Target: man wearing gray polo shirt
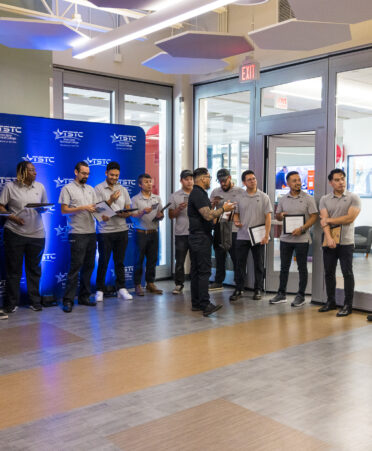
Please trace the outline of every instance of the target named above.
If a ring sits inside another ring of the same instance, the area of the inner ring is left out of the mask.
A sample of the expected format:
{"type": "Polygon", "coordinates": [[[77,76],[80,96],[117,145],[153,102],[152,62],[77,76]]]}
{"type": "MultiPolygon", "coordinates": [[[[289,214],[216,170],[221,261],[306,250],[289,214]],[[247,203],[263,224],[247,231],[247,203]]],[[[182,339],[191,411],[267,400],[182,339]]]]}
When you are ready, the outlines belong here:
{"type": "MultiPolygon", "coordinates": [[[[243,195],[245,192],[242,188],[236,187],[232,181],[229,170],[223,168],[217,171],[217,179],[220,184],[220,188],[215,188],[210,195],[210,199],[213,207],[221,208],[226,201],[237,202],[239,197],[243,195]]],[[[214,228],[213,243],[213,247],[215,252],[216,268],[215,278],[214,282],[210,284],[209,289],[211,291],[221,290],[223,287],[223,283],[226,273],[225,267],[226,263],[227,252],[220,245],[221,240],[219,223],[218,221],[214,228]]],[[[236,242],[238,229],[233,223],[232,228],[232,244],[229,252],[233,265],[235,278],[236,264],[236,242]]]]}
{"type": "Polygon", "coordinates": [[[162,203],[159,196],[152,193],[153,183],[152,177],[145,172],[138,177],[138,183],[141,191],[132,198],[132,208],[137,208],[139,212],[133,215],[133,220],[136,231],[136,245],[137,247],[136,260],[134,267],[134,277],[135,291],[138,296],[145,296],[141,285],[141,281],[143,269],[143,263],[146,256],[146,271],[145,275],[146,285],[146,290],[151,293],[158,294],[162,294],[162,291],[155,284],[156,266],[158,254],[158,242],[159,244],[158,229],[159,221],[163,219],[164,215],[162,212],[162,203]]]}
{"type": "Polygon", "coordinates": [[[323,248],[323,258],[325,274],[325,280],[327,296],[327,301],[318,311],[325,312],[336,309],[336,272],[337,262],[339,259],[344,280],[344,304],[337,314],[337,316],[342,317],[349,315],[352,311],[352,307],[354,291],[354,279],[352,263],[354,244],[354,222],[360,212],[361,206],[360,198],[356,194],[346,191],[346,176],[344,171],[340,169],[333,169],[328,176],[329,183],[334,191],[321,198],[319,207],[321,219],[321,225],[323,229],[326,242],[323,248]],[[331,228],[341,226],[340,244],[337,244],[331,233],[331,228]]]}
{"type": "Polygon", "coordinates": [[[169,201],[170,205],[169,210],[169,219],[175,219],[175,271],[175,287],[172,294],[180,294],[183,290],[185,277],[184,266],[186,257],[189,250],[188,238],[189,234],[189,220],[187,214],[187,210],[188,198],[193,188],[193,173],[189,170],[183,170],[180,175],[180,181],[182,188],[171,195],[169,201]]]}
{"type": "Polygon", "coordinates": [[[280,258],[281,262],[280,277],[280,283],[278,293],[270,300],[270,304],[287,303],[286,292],[290,266],[292,261],[293,252],[295,252],[299,275],[299,288],[294,300],[291,305],[294,307],[299,307],[305,304],[305,292],[308,278],[307,259],[310,241],[311,243],[310,229],[316,221],[318,216],[318,211],[313,197],[301,190],[302,184],[300,174],[296,171],[292,171],[286,174],[287,185],[291,189],[288,194],[280,198],[276,212],[276,219],[280,221],[287,215],[304,215],[304,225],[295,229],[291,234],[285,234],[283,226],[283,232],[280,237],[280,258]]]}
{"type": "Polygon", "coordinates": [[[23,260],[25,260],[25,268],[28,294],[30,301],[30,308],[35,311],[42,310],[40,293],[39,289],[41,274],[41,261],[45,245],[45,233],[43,221],[41,215],[45,210],[25,207],[28,203],[47,203],[47,196],[44,186],[36,180],[36,171],[34,165],[27,161],[22,161],[17,166],[17,179],[6,184],[0,195],[0,213],[9,213],[4,228],[4,242],[6,273],[6,292],[4,308],[6,313],[14,313],[18,307],[20,288],[20,282],[22,275],[23,260]]]}
{"type": "Polygon", "coordinates": [[[264,193],[257,188],[257,181],[253,170],[245,170],[242,175],[242,181],[247,189],[243,196],[240,196],[237,201],[237,208],[234,217],[235,224],[238,229],[236,244],[236,250],[237,258],[235,283],[236,281],[236,289],[230,297],[230,301],[236,301],[241,297],[244,289],[244,282],[246,275],[247,260],[249,251],[251,251],[253,256],[255,280],[254,285],[254,294],[253,299],[258,300],[262,298],[262,294],[264,283],[264,256],[265,246],[268,242],[271,228],[271,216],[273,209],[268,195],[264,193]],[[257,226],[265,224],[265,235],[261,242],[256,244],[252,243],[248,228],[257,226]]]}
{"type": "Polygon", "coordinates": [[[123,212],[124,209],[130,209],[131,203],[127,189],[118,183],[120,172],[120,165],[116,162],[111,162],[107,165],[106,172],[106,180],[95,187],[98,202],[104,201],[115,211],[119,212],[107,221],[98,222],[98,243],[99,257],[96,284],[96,294],[95,299],[97,303],[103,301],[103,294],[105,287],[105,280],[107,269],[111,255],[112,253],[114,263],[116,280],[115,283],[119,299],[129,300],[133,299],[132,295],[128,292],[125,286],[125,271],[124,264],[125,254],[128,243],[128,226],[125,219],[130,216],[130,212],[123,212]]]}
{"type": "Polygon", "coordinates": [[[80,272],[80,284],[78,296],[78,304],[88,306],[95,306],[97,303],[89,301],[90,293],[90,280],[95,265],[96,239],[95,220],[92,213],[95,212],[95,205],[97,201],[96,193],[93,187],[86,184],[90,171],[88,164],[82,161],[75,165],[75,180],[62,188],[59,199],[62,214],[67,215],[67,219],[69,227],[69,238],[71,253],[70,267],[68,272],[66,288],[63,299],[63,308],[64,312],[69,313],[72,311],[80,272]]]}

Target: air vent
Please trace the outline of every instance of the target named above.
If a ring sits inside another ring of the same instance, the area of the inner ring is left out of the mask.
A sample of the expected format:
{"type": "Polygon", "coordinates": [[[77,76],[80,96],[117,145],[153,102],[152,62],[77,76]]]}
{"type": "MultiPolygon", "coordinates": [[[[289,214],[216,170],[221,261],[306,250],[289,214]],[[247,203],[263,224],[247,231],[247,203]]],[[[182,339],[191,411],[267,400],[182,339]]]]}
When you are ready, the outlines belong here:
{"type": "Polygon", "coordinates": [[[288,2],[288,0],[279,0],[279,3],[278,22],[281,22],[294,18],[295,16],[288,2]]]}

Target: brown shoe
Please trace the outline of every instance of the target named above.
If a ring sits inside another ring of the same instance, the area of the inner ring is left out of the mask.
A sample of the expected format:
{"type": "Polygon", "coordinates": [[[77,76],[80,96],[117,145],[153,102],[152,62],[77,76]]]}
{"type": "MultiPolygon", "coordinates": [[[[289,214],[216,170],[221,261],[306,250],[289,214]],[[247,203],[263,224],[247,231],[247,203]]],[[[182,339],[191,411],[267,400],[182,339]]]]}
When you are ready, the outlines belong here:
{"type": "Polygon", "coordinates": [[[144,292],[141,285],[136,285],[135,288],[135,294],[138,296],[144,296],[144,292]]]}
{"type": "Polygon", "coordinates": [[[154,283],[147,283],[146,288],[146,290],[150,292],[150,293],[157,294],[163,294],[163,291],[157,287],[154,283]]]}

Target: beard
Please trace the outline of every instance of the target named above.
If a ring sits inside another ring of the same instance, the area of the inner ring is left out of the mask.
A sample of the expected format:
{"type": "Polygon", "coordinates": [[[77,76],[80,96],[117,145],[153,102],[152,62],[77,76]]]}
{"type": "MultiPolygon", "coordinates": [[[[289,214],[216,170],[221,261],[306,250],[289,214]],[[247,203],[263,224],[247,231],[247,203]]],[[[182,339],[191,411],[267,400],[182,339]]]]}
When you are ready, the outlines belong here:
{"type": "Polygon", "coordinates": [[[85,184],[87,182],[87,178],[83,178],[80,180],[80,184],[85,184]]]}
{"type": "Polygon", "coordinates": [[[222,187],[222,190],[225,192],[229,191],[231,187],[231,183],[230,182],[229,186],[226,186],[222,187]]]}

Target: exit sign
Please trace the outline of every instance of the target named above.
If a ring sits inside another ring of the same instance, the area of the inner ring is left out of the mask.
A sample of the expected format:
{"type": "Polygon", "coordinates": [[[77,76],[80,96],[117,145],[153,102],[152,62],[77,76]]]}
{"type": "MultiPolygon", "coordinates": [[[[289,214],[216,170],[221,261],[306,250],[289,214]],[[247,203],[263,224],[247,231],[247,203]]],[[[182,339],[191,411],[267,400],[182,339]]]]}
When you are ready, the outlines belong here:
{"type": "Polygon", "coordinates": [[[239,77],[239,81],[242,83],[248,82],[256,80],[259,80],[260,76],[260,66],[258,62],[254,60],[249,60],[251,61],[246,61],[240,66],[239,77]]]}

